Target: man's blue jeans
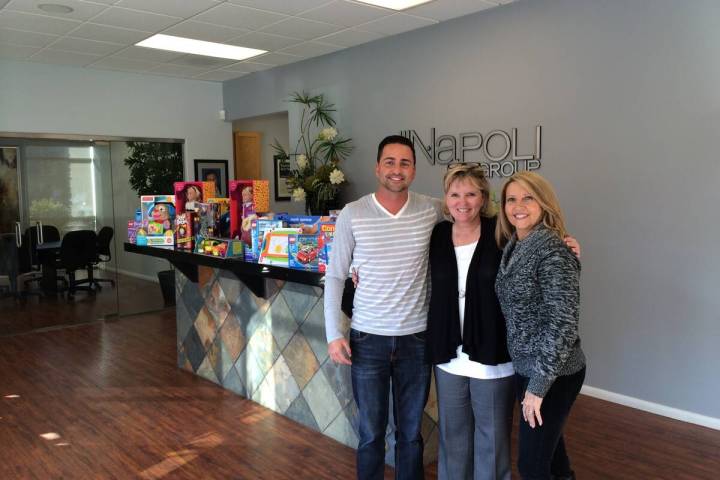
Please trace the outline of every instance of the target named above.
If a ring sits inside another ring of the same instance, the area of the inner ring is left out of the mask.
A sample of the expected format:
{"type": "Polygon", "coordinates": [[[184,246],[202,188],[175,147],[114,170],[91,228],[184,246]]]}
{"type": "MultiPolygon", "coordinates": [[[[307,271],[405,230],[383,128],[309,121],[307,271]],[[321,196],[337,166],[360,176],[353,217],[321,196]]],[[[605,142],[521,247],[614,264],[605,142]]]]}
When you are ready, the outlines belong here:
{"type": "Polygon", "coordinates": [[[425,360],[425,332],[402,336],[382,336],[351,330],[350,341],[352,356],[352,366],[351,371],[354,397],[358,408],[359,440],[357,455],[357,474],[359,480],[384,479],[385,437],[388,420],[389,393],[392,386],[395,425],[396,429],[395,478],[401,480],[424,479],[423,460],[423,440],[421,434],[423,412],[429,393],[431,367],[425,360]]]}

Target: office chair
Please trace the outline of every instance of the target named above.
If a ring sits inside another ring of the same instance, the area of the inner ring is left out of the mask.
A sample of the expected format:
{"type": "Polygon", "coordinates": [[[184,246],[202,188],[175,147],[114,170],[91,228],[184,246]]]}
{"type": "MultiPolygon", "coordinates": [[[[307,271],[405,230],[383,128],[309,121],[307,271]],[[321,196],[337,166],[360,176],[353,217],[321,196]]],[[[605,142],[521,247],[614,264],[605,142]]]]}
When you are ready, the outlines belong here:
{"type": "MultiPolygon", "coordinates": [[[[110,245],[114,232],[113,228],[105,226],[101,228],[97,235],[97,258],[93,265],[94,268],[98,266],[100,262],[110,262],[112,258],[110,245]]],[[[115,279],[95,278],[92,284],[99,290],[101,290],[100,282],[105,282],[110,283],[114,288],[115,284],[115,279]]]]}
{"type": "MultiPolygon", "coordinates": [[[[38,226],[31,226],[24,232],[20,252],[20,270],[27,290],[27,285],[32,282],[39,282],[42,277],[42,266],[37,249],[38,242],[38,226]]],[[[58,228],[52,225],[42,225],[42,238],[44,242],[53,242],[60,241],[61,237],[58,228]]],[[[62,282],[66,281],[62,275],[58,275],[57,280],[62,282]]],[[[39,293],[39,290],[29,292],[39,293]]]]}
{"type": "Polygon", "coordinates": [[[80,290],[87,291],[91,294],[95,294],[93,287],[93,264],[97,258],[97,236],[95,232],[90,230],[69,231],[63,237],[60,249],[58,267],[64,269],[68,278],[68,288],[67,286],[68,297],[73,297],[76,291],[80,290]],[[76,280],[75,271],[86,269],[88,277],[82,280],[76,280]]]}
{"type": "Polygon", "coordinates": [[[7,233],[9,234],[0,234],[0,295],[5,296],[11,296],[18,297],[17,279],[19,271],[19,254],[15,234],[7,233]]]}

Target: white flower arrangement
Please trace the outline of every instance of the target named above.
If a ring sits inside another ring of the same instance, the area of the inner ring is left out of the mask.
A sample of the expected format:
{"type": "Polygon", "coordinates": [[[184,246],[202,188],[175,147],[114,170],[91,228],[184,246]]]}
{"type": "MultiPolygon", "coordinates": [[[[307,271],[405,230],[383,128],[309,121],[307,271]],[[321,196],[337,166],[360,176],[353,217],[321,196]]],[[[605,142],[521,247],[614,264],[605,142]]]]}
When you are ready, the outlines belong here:
{"type": "Polygon", "coordinates": [[[344,182],[346,180],[342,171],[338,169],[334,169],[330,174],[329,176],[329,180],[331,184],[338,185],[344,182]]]}
{"type": "Polygon", "coordinates": [[[311,96],[305,92],[299,93],[295,92],[289,101],[301,105],[300,134],[294,150],[288,153],[276,139],[272,145],[275,153],[287,159],[294,159],[297,168],[292,170],[288,183],[292,190],[291,196],[294,201],[305,202],[308,213],[312,211],[325,213],[329,208],[337,208],[337,199],[341,184],[346,182],[345,174],[338,168],[339,163],[348,157],[353,149],[351,138],[342,138],[336,128],[332,114],[335,110],[333,105],[327,102],[322,94],[311,96]]]}
{"type": "Polygon", "coordinates": [[[292,196],[292,200],[297,202],[301,202],[305,201],[306,197],[306,193],[304,189],[301,187],[296,187],[298,188],[293,189],[291,196],[292,196]]]}

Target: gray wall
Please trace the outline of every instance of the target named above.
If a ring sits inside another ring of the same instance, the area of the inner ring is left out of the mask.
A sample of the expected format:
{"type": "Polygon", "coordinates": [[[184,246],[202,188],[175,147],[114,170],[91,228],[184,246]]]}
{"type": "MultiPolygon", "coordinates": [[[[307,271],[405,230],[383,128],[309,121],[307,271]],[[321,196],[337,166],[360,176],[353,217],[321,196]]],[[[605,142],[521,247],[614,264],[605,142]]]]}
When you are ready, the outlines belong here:
{"type": "MultiPolygon", "coordinates": [[[[676,1],[672,0],[522,0],[506,6],[304,62],[254,74],[224,84],[225,108],[232,120],[284,110],[284,100],[297,89],[325,92],[338,107],[340,126],[359,146],[344,167],[350,180],[350,199],[375,189],[373,170],[376,144],[386,134],[410,128],[424,135],[435,125],[441,134],[516,128],[527,133],[537,124],[544,126],[542,173],[555,184],[571,230],[583,245],[582,339],[590,361],[587,385],[720,419],[716,368],[720,363],[720,295],[716,294],[720,257],[714,253],[720,231],[715,205],[720,204],[720,166],[716,158],[720,120],[720,32],[717,28],[720,6],[715,0],[676,1]]],[[[420,161],[414,190],[439,195],[443,168],[420,161]]]]}

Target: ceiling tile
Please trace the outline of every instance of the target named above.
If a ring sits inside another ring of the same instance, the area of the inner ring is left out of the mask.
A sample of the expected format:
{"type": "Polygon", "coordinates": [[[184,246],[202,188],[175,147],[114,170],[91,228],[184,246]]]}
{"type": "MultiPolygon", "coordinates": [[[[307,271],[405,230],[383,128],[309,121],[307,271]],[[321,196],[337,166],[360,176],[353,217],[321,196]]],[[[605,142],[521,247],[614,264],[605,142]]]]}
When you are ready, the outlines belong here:
{"type": "Polygon", "coordinates": [[[118,1],[116,0],[79,0],[80,2],[87,3],[94,3],[98,4],[111,5],[116,2],[118,1]]]}
{"type": "Polygon", "coordinates": [[[64,51],[85,53],[95,55],[109,55],[125,47],[123,45],[111,43],[94,41],[80,38],[62,37],[50,46],[50,48],[64,51]]]}
{"type": "Polygon", "coordinates": [[[234,28],[189,20],[171,27],[162,33],[167,34],[200,40],[214,42],[226,42],[228,40],[250,32],[246,29],[234,28]]]}
{"type": "Polygon", "coordinates": [[[350,47],[372,41],[383,37],[381,33],[363,31],[355,29],[348,29],[316,39],[321,42],[337,45],[344,47],[350,47]]]}
{"type": "Polygon", "coordinates": [[[148,62],[162,63],[170,61],[183,55],[182,53],[161,50],[134,46],[130,46],[115,54],[114,57],[143,61],[148,62]]]}
{"type": "Polygon", "coordinates": [[[62,19],[40,15],[30,14],[3,9],[0,13],[0,27],[3,27],[40,33],[62,35],[70,31],[80,25],[81,21],[62,19]]]}
{"type": "Polygon", "coordinates": [[[307,40],[339,31],[342,27],[321,22],[293,17],[287,19],[262,29],[261,30],[266,33],[270,33],[307,40]]]}
{"type": "Polygon", "coordinates": [[[236,63],[236,60],[232,60],[206,56],[185,54],[187,55],[182,55],[168,62],[175,65],[180,65],[200,68],[206,71],[212,69],[223,67],[236,63]]]}
{"type": "Polygon", "coordinates": [[[21,46],[13,45],[9,45],[0,43],[0,58],[13,59],[24,59],[37,52],[42,48],[39,47],[21,46]]]}
{"type": "Polygon", "coordinates": [[[337,0],[331,3],[303,13],[299,16],[306,18],[347,27],[353,26],[393,14],[395,11],[379,8],[374,6],[352,3],[342,0],[337,0]]]}
{"type": "Polygon", "coordinates": [[[149,70],[149,73],[183,77],[191,77],[206,72],[211,69],[205,68],[200,68],[183,65],[163,64],[149,70]]]}
{"type": "Polygon", "coordinates": [[[253,32],[248,34],[238,37],[227,42],[229,44],[252,48],[273,51],[303,42],[301,40],[293,38],[270,34],[259,32],[253,32]]]}
{"type": "Polygon", "coordinates": [[[361,25],[361,29],[374,32],[382,33],[386,35],[393,35],[438,23],[437,21],[430,20],[399,13],[361,25]]]}
{"type": "Polygon", "coordinates": [[[106,57],[99,60],[91,65],[92,68],[116,70],[139,72],[145,72],[156,66],[155,63],[139,61],[140,60],[134,60],[113,56],[111,57],[106,57]]]}
{"type": "Polygon", "coordinates": [[[306,42],[284,49],[279,53],[285,53],[302,57],[307,58],[323,55],[342,49],[343,47],[324,44],[316,42],[306,42]]]}
{"type": "Polygon", "coordinates": [[[258,71],[267,70],[275,67],[274,66],[249,62],[241,62],[224,68],[221,70],[233,72],[250,73],[258,71]]]}
{"type": "Polygon", "coordinates": [[[207,72],[193,77],[194,79],[203,80],[213,81],[217,81],[221,82],[237,78],[244,75],[243,73],[225,71],[223,70],[217,70],[215,71],[207,72]]]}
{"type": "Polygon", "coordinates": [[[66,52],[59,50],[45,49],[32,56],[29,60],[35,62],[50,63],[55,64],[77,66],[85,66],[101,58],[100,56],[73,52],[66,52]]]}
{"type": "Polygon", "coordinates": [[[59,38],[58,36],[23,31],[4,28],[0,28],[0,43],[12,44],[17,46],[40,47],[44,47],[48,45],[59,38]]]}
{"type": "Polygon", "coordinates": [[[285,15],[224,3],[194,17],[197,20],[237,28],[260,29],[260,28],[286,18],[285,15]]]}
{"type": "Polygon", "coordinates": [[[127,45],[136,43],[149,37],[150,33],[134,30],[89,23],[85,23],[71,33],[72,37],[84,38],[92,40],[112,42],[127,45]]]}
{"type": "Polygon", "coordinates": [[[180,17],[169,16],[120,8],[116,7],[112,7],[107,9],[99,15],[92,19],[92,23],[145,31],[153,33],[164,29],[181,21],[180,17]]]}
{"type": "Polygon", "coordinates": [[[179,17],[188,18],[212,7],[218,5],[219,2],[212,0],[120,0],[115,6],[179,17]]]}
{"type": "Polygon", "coordinates": [[[495,7],[497,4],[482,0],[444,0],[431,2],[424,4],[405,10],[404,13],[442,21],[466,15],[495,7]]]}
{"type": "Polygon", "coordinates": [[[275,66],[287,64],[302,60],[302,58],[297,56],[287,54],[279,53],[270,53],[253,58],[254,61],[261,64],[275,66]]]}
{"type": "Polygon", "coordinates": [[[108,5],[101,5],[73,0],[58,0],[60,4],[74,9],[69,13],[55,13],[45,12],[37,7],[41,4],[54,3],[49,0],[11,0],[4,9],[28,13],[32,13],[45,16],[84,21],[89,19],[106,9],[108,5]]]}
{"type": "Polygon", "coordinates": [[[231,3],[244,6],[281,13],[289,15],[293,15],[321,5],[329,3],[332,0],[295,0],[291,1],[285,0],[227,0],[231,3]]]}

